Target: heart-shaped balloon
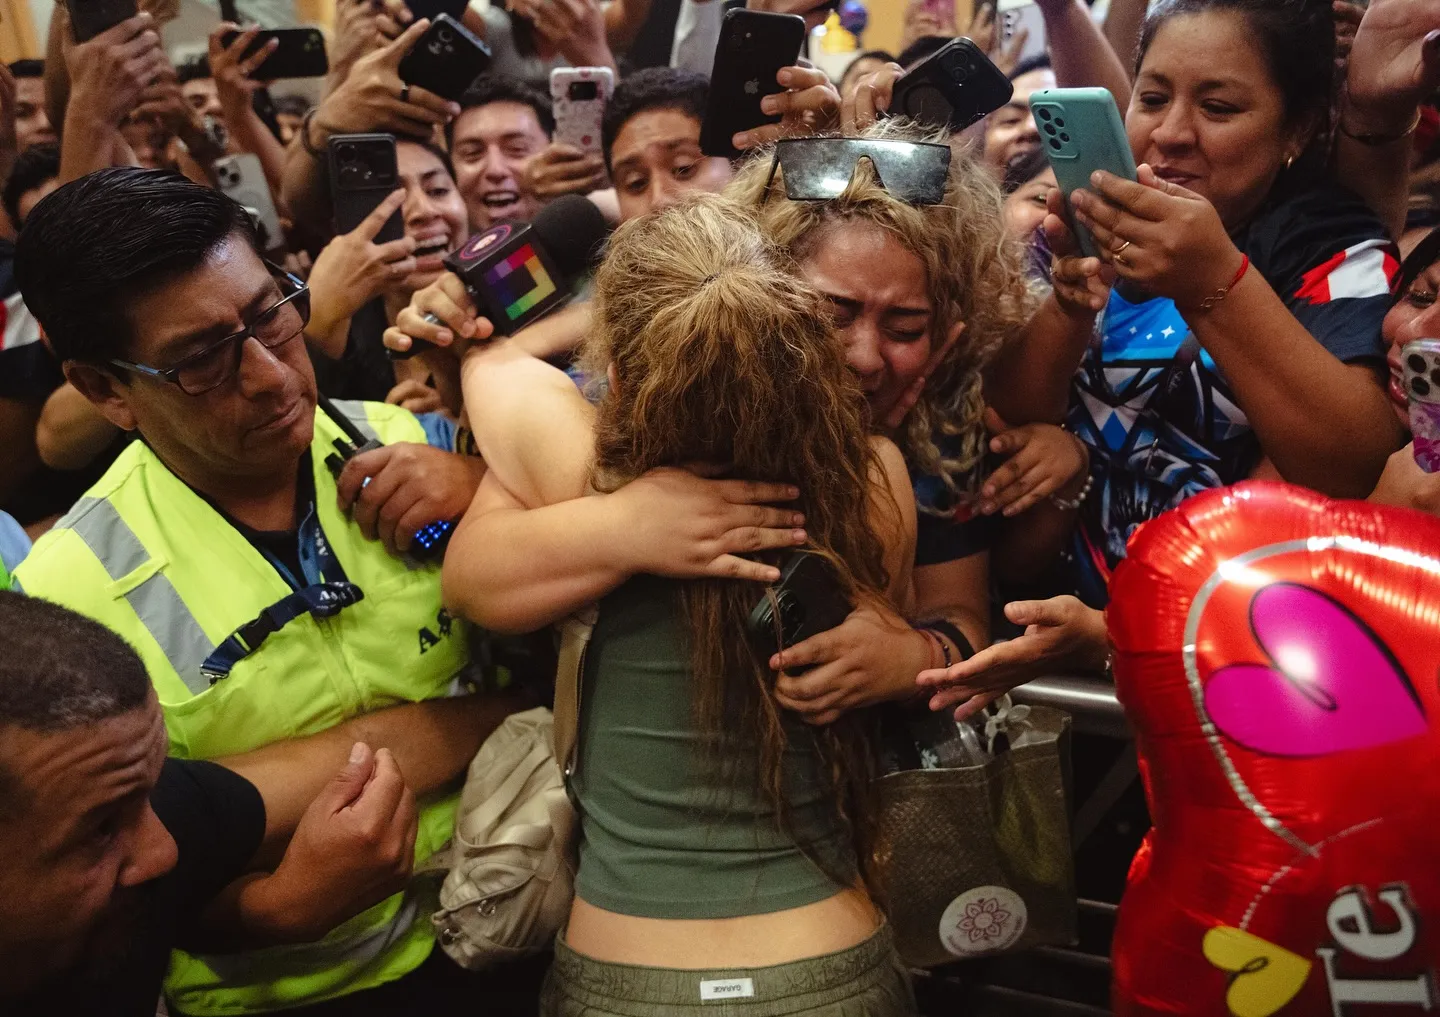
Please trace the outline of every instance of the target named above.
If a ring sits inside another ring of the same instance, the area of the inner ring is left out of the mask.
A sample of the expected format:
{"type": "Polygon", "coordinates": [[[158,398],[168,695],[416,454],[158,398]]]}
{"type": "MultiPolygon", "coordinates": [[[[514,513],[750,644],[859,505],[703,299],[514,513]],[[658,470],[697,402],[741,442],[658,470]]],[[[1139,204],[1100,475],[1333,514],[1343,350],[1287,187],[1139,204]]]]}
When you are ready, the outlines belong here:
{"type": "Polygon", "coordinates": [[[1116,1013],[1304,1017],[1418,1013],[1440,1005],[1435,972],[1440,956],[1440,837],[1440,670],[1440,519],[1398,509],[1335,501],[1283,484],[1255,482],[1198,496],[1139,530],[1115,575],[1107,617],[1116,651],[1116,686],[1134,729],[1154,825],[1134,864],[1113,947],[1116,1013]]]}

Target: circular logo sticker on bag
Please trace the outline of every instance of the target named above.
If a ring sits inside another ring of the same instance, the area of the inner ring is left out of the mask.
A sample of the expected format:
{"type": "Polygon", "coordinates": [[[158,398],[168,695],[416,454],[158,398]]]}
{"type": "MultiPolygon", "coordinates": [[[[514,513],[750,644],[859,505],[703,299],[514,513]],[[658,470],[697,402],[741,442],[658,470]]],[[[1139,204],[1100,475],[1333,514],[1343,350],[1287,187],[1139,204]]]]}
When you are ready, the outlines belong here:
{"type": "Polygon", "coordinates": [[[1009,888],[998,886],[981,886],[970,890],[952,900],[943,913],[939,925],[939,937],[946,950],[957,957],[971,957],[1005,950],[1014,945],[1022,935],[1027,925],[1027,910],[1023,899],[1009,888]]]}

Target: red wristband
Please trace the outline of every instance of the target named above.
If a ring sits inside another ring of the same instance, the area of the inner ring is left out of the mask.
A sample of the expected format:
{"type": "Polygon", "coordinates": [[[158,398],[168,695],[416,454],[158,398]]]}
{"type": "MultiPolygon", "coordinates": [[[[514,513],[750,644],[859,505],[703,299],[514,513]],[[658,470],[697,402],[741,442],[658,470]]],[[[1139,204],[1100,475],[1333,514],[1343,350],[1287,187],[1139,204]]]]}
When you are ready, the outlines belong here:
{"type": "Polygon", "coordinates": [[[1229,284],[1213,293],[1208,297],[1201,301],[1198,306],[1199,310],[1207,311],[1212,309],[1225,299],[1229,294],[1241,281],[1248,272],[1251,262],[1247,255],[1242,254],[1242,264],[1229,284]]]}

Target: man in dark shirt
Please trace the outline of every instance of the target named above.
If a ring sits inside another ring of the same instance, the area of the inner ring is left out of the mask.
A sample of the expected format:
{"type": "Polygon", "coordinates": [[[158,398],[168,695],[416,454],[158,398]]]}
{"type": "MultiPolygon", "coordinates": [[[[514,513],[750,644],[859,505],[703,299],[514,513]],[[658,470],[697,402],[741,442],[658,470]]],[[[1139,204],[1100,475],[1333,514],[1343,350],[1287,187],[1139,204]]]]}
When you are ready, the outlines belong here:
{"type": "MultiPolygon", "coordinates": [[[[163,718],[144,666],[130,647],[108,629],[56,605],[0,591],[0,868],[0,1012],[153,1017],[171,946],[202,943],[209,949],[317,938],[334,925],[394,892],[409,877],[417,819],[416,803],[390,753],[355,743],[348,764],[316,795],[297,823],[283,819],[296,789],[275,789],[276,816],[267,817],[266,795],[244,776],[213,763],[166,759],[167,739],[163,718]],[[294,834],[273,873],[263,871],[264,856],[290,833],[294,834]]],[[[261,780],[270,771],[261,751],[237,763],[261,780]]]]}

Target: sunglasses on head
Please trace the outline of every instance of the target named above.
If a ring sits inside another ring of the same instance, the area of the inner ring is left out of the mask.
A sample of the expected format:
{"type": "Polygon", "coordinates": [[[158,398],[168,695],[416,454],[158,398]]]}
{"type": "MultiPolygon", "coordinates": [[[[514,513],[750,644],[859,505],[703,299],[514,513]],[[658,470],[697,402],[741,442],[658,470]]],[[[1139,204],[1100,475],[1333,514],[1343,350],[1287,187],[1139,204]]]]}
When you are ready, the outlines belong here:
{"type": "Polygon", "coordinates": [[[868,159],[881,186],[897,198],[913,205],[935,205],[943,201],[952,155],[949,145],[934,143],[842,138],[783,139],[776,145],[766,189],[767,197],[778,168],[782,172],[787,197],[796,201],[821,201],[836,198],[849,186],[861,158],[868,159]]]}

